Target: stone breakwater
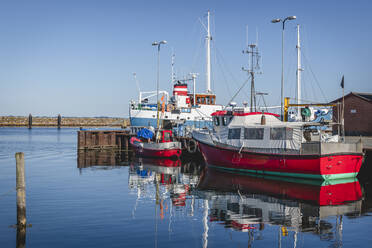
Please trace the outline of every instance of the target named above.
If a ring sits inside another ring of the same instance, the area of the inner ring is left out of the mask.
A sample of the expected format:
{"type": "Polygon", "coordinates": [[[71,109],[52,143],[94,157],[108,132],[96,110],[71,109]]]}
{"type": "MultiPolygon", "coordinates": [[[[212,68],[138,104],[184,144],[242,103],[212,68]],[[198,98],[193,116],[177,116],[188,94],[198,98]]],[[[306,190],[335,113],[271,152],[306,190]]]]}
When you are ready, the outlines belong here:
{"type": "MultiPolygon", "coordinates": [[[[100,117],[63,117],[62,115],[60,126],[63,127],[104,127],[109,126],[118,127],[129,126],[130,124],[128,118],[122,118],[100,117]]],[[[22,127],[29,126],[29,116],[25,117],[26,116],[0,116],[0,127],[22,127]]],[[[32,127],[49,127],[58,126],[58,117],[44,117],[32,116],[32,127]]]]}

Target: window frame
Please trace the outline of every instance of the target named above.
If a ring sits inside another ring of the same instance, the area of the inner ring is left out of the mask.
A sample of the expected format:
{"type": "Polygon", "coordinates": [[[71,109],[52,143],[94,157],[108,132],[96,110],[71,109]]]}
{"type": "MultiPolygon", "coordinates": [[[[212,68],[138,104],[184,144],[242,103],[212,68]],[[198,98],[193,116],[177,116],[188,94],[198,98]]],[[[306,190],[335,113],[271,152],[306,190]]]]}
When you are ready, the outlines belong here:
{"type": "Polygon", "coordinates": [[[270,140],[293,140],[293,128],[287,127],[274,127],[270,128],[270,140]],[[278,135],[273,133],[274,129],[282,129],[281,133],[280,131],[282,137],[276,138],[275,136],[273,139],[273,135],[278,135]],[[282,134],[284,133],[284,135],[282,134]],[[283,131],[284,129],[284,132],[283,131]]]}
{"type": "Polygon", "coordinates": [[[241,128],[229,128],[228,131],[228,138],[229,140],[233,140],[240,139],[241,135],[241,128]],[[237,133],[236,130],[239,130],[237,133]],[[235,134],[239,133],[238,134],[238,135],[235,134]],[[234,130],[236,131],[233,131],[234,130]]]}
{"type": "Polygon", "coordinates": [[[265,130],[264,128],[252,127],[250,128],[244,128],[244,139],[251,140],[263,140],[264,138],[264,134],[265,130]],[[254,137],[250,136],[248,136],[248,130],[255,130],[256,132],[254,137]]]}

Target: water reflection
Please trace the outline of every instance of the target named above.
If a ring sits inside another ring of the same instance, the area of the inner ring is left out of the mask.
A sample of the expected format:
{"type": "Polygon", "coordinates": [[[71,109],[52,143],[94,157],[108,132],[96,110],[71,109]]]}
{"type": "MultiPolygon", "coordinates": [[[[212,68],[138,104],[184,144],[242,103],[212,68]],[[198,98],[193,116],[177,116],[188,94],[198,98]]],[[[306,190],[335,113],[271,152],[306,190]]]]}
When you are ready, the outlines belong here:
{"type": "Polygon", "coordinates": [[[267,224],[280,226],[280,236],[287,236],[289,231],[293,231],[296,236],[298,232],[310,232],[320,236],[321,240],[340,242],[342,230],[342,215],[358,216],[361,212],[362,200],[362,191],[358,180],[354,179],[339,181],[323,182],[287,179],[281,181],[277,178],[257,177],[227,173],[208,168],[202,173],[198,187],[200,196],[209,200],[210,210],[210,221],[218,222],[229,228],[239,231],[250,232],[250,230],[258,230],[258,236],[267,224]],[[325,220],[332,216],[336,216],[336,225],[325,220]]]}
{"type": "MultiPolygon", "coordinates": [[[[131,194],[136,194],[136,201],[132,209],[132,217],[136,219],[136,212],[138,205],[147,200],[153,201],[155,210],[154,222],[169,220],[168,231],[170,236],[173,231],[173,221],[175,217],[175,209],[181,210],[189,216],[194,216],[195,211],[198,211],[203,231],[200,236],[203,246],[207,248],[211,222],[235,231],[248,233],[248,246],[252,245],[255,240],[262,240],[267,226],[277,227],[278,235],[269,239],[277,238],[279,247],[283,238],[289,236],[293,239],[293,246],[297,245],[298,236],[302,233],[309,233],[317,235],[319,239],[327,241],[336,247],[342,246],[343,216],[352,217],[360,217],[362,210],[362,190],[359,182],[356,178],[343,180],[323,182],[297,179],[233,174],[205,167],[203,161],[186,161],[163,159],[141,159],[129,162],[129,175],[128,184],[131,194]]],[[[109,164],[121,164],[115,160],[109,164]]],[[[155,233],[159,230],[155,224],[155,233]]],[[[120,156],[114,159],[120,160],[120,156]]]]}
{"type": "Polygon", "coordinates": [[[109,149],[103,149],[101,150],[79,150],[77,155],[77,167],[80,168],[85,168],[95,166],[111,166],[124,165],[128,165],[128,161],[130,154],[126,151],[115,150],[109,149]]]}

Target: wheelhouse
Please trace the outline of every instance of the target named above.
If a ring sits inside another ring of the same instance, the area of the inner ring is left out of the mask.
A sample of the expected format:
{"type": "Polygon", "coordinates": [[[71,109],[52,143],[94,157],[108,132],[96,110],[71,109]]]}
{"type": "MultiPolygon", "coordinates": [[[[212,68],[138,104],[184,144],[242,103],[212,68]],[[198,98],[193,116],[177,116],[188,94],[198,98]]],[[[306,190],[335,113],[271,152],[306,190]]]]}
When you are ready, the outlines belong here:
{"type": "Polygon", "coordinates": [[[161,141],[162,143],[171,142],[173,141],[173,137],[172,132],[171,130],[162,130],[161,133],[161,141]]]}

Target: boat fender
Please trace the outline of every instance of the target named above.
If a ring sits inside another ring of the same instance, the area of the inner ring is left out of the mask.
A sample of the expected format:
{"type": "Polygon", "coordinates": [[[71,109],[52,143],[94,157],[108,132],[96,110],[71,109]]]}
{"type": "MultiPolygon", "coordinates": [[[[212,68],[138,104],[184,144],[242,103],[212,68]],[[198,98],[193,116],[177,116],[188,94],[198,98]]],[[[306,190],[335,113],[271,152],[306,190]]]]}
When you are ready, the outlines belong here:
{"type": "Polygon", "coordinates": [[[183,149],[187,149],[188,147],[187,140],[186,139],[182,139],[182,147],[183,149]]]}
{"type": "Polygon", "coordinates": [[[195,141],[196,140],[190,139],[188,142],[187,151],[190,153],[195,153],[197,149],[197,145],[195,141]]]}

